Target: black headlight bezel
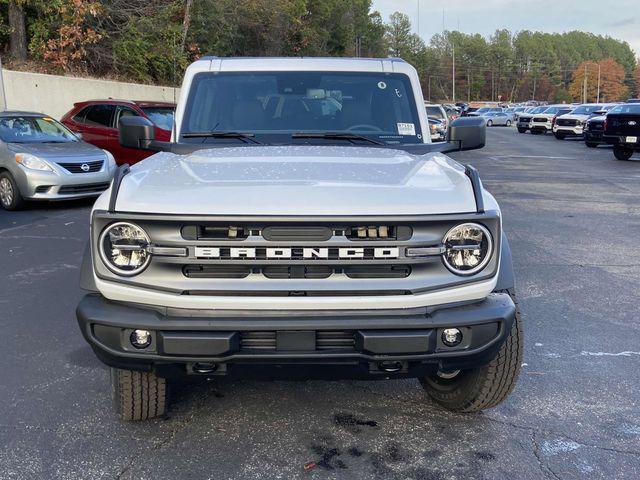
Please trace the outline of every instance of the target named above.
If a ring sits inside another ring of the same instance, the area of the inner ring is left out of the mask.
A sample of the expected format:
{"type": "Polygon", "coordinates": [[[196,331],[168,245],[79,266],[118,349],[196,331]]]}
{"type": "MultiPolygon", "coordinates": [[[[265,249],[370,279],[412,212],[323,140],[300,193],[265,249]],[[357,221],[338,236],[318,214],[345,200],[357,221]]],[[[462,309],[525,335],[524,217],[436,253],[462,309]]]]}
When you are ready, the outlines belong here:
{"type": "Polygon", "coordinates": [[[443,237],[442,243],[445,248],[445,251],[442,255],[442,260],[446,268],[451,272],[459,276],[467,277],[475,275],[482,271],[489,263],[495,252],[494,253],[495,248],[493,238],[490,229],[478,222],[464,222],[451,227],[443,237]],[[478,229],[483,233],[487,241],[487,246],[485,255],[479,264],[472,268],[467,270],[461,270],[450,264],[447,260],[447,245],[449,236],[456,230],[465,227],[478,229]]]}
{"type": "Polygon", "coordinates": [[[98,252],[103,264],[113,273],[122,277],[132,277],[138,275],[144,271],[150,265],[152,254],[146,251],[146,259],[142,265],[133,270],[124,270],[118,267],[111,262],[107,253],[104,248],[105,240],[107,235],[113,228],[125,225],[132,227],[140,231],[143,235],[146,243],[142,248],[146,248],[150,243],[150,238],[147,232],[137,224],[129,221],[119,221],[107,224],[102,230],[98,239],[98,245],[97,243],[98,252]]]}

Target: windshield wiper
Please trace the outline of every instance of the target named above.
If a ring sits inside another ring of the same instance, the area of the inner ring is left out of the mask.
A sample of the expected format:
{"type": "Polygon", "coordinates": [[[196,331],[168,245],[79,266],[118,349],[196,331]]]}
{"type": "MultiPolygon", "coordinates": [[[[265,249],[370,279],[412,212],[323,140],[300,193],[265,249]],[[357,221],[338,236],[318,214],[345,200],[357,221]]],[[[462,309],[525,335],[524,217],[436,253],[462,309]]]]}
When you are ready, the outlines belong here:
{"type": "Polygon", "coordinates": [[[385,144],[362,135],[351,133],[329,132],[313,133],[300,132],[292,134],[292,138],[311,139],[323,139],[350,140],[348,141],[359,140],[366,141],[373,144],[377,145],[384,146],[385,144]]]}
{"type": "Polygon", "coordinates": [[[182,134],[182,138],[236,138],[240,140],[257,144],[262,144],[254,138],[255,134],[251,133],[228,131],[212,131],[210,132],[190,132],[182,134]]]}

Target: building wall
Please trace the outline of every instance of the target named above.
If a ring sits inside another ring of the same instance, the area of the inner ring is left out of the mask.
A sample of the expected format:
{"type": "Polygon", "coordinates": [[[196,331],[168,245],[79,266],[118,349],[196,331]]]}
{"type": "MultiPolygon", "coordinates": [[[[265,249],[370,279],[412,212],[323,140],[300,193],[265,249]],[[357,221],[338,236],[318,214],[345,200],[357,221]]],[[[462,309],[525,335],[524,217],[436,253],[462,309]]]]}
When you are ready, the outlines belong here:
{"type": "MultiPolygon", "coordinates": [[[[118,99],[167,101],[172,102],[179,97],[179,89],[168,87],[163,87],[94,79],[61,76],[6,70],[2,70],[2,77],[5,91],[6,107],[1,109],[34,111],[43,113],[58,119],[71,109],[74,103],[85,100],[111,98],[118,99]]],[[[2,100],[0,95],[0,105],[2,100]]]]}

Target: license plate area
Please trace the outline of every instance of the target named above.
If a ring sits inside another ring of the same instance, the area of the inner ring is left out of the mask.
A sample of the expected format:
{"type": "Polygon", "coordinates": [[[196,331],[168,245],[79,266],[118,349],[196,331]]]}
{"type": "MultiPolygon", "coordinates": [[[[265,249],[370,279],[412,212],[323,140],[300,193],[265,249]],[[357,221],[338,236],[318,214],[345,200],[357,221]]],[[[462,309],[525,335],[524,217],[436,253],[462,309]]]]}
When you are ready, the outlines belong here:
{"type": "Polygon", "coordinates": [[[276,331],[276,351],[314,351],[316,348],[316,331],[276,331]]]}
{"type": "Polygon", "coordinates": [[[625,142],[628,143],[637,143],[638,139],[638,137],[636,136],[629,136],[625,137],[625,142]]]}

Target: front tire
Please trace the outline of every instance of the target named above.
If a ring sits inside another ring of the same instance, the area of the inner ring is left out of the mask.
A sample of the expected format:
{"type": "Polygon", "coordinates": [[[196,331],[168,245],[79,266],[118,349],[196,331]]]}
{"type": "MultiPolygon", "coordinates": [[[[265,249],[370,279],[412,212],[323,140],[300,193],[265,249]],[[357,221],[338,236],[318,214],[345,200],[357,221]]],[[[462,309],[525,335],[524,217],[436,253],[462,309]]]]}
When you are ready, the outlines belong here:
{"type": "Polygon", "coordinates": [[[460,371],[454,376],[438,373],[420,379],[421,384],[431,398],[437,403],[448,410],[463,413],[477,412],[498,405],[511,393],[516,383],[522,362],[523,354],[523,329],[517,302],[513,291],[507,291],[516,305],[516,315],[510,332],[495,358],[486,366],[475,369],[460,371]]]}
{"type": "Polygon", "coordinates": [[[512,123],[510,120],[507,120],[506,125],[507,127],[511,127],[512,123]]]}
{"type": "Polygon", "coordinates": [[[0,205],[6,210],[12,211],[19,210],[24,207],[24,200],[14,179],[10,172],[7,171],[0,173],[0,205]]]}
{"type": "Polygon", "coordinates": [[[527,131],[527,129],[525,128],[518,128],[518,132],[522,134],[526,133],[527,131]]]}
{"type": "Polygon", "coordinates": [[[488,126],[486,127],[491,127],[493,124],[494,123],[490,120],[488,120],[486,124],[488,126]]]}
{"type": "Polygon", "coordinates": [[[164,415],[167,402],[167,389],[166,380],[157,376],[151,372],[143,372],[128,370],[111,368],[111,376],[112,396],[116,413],[124,421],[137,421],[149,419],[164,415]]]}
{"type": "Polygon", "coordinates": [[[628,148],[617,145],[614,148],[613,152],[616,159],[625,161],[630,159],[634,153],[633,149],[628,148]]]}

